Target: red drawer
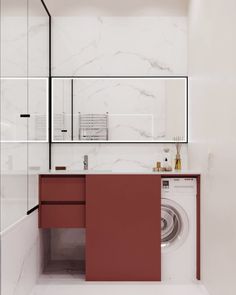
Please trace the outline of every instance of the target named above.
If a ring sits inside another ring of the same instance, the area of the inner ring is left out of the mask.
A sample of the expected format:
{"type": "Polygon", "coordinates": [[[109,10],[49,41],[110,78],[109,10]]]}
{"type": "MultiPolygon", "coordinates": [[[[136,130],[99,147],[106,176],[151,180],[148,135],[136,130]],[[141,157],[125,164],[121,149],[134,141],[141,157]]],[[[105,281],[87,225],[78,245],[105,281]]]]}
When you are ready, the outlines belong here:
{"type": "Polygon", "coordinates": [[[45,204],[47,205],[40,205],[40,227],[43,228],[84,228],[85,226],[85,205],[78,204],[54,204],[56,205],[49,204],[45,204]]]}
{"type": "Polygon", "coordinates": [[[64,175],[60,176],[41,176],[40,179],[40,200],[43,201],[84,201],[85,199],[85,177],[83,176],[67,176],[64,175]]]}

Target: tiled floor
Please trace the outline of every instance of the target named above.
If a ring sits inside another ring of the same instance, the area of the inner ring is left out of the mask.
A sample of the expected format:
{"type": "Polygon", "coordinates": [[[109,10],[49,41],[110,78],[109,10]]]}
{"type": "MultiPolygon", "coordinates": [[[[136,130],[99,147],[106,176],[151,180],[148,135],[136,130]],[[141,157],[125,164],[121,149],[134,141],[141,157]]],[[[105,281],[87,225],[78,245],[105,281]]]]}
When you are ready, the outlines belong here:
{"type": "Polygon", "coordinates": [[[83,276],[76,274],[72,275],[58,274],[53,275],[47,274],[41,276],[37,284],[30,295],[99,295],[158,295],[209,295],[201,284],[177,285],[172,285],[160,283],[154,283],[150,282],[148,283],[126,282],[116,283],[118,282],[85,282],[83,276]]]}

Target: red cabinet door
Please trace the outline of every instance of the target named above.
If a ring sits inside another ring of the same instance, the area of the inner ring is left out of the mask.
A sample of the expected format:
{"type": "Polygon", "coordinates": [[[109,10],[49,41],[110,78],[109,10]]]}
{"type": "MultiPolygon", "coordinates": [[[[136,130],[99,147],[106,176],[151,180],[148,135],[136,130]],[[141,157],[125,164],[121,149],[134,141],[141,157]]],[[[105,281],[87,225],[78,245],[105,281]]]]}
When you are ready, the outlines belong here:
{"type": "Polygon", "coordinates": [[[49,175],[51,176],[46,175],[40,177],[40,200],[43,201],[85,201],[85,176],[61,175],[49,175]]]}
{"type": "Polygon", "coordinates": [[[157,281],[161,280],[161,241],[160,223],[161,199],[160,193],[161,187],[161,181],[160,176],[156,175],[88,175],[86,178],[86,280],[92,280],[115,281],[119,280],[126,281],[157,281]]]}

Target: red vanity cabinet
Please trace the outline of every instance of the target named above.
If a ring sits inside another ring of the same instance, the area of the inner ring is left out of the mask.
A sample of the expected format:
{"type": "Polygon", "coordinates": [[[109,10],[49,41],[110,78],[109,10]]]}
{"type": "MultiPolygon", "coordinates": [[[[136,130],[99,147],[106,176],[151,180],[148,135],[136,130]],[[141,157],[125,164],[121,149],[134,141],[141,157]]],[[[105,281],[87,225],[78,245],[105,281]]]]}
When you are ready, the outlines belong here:
{"type": "Polygon", "coordinates": [[[39,228],[81,228],[85,227],[85,176],[77,175],[41,175],[39,181],[39,195],[40,199],[39,208],[39,228]]]}
{"type": "Polygon", "coordinates": [[[160,223],[161,201],[161,177],[157,175],[88,175],[86,178],[86,280],[119,281],[161,281],[161,243],[160,239],[161,235],[160,223]]]}
{"type": "Polygon", "coordinates": [[[86,280],[93,281],[161,281],[161,177],[193,177],[197,179],[197,196],[196,200],[197,208],[197,266],[196,278],[200,280],[200,175],[168,174],[159,175],[155,174],[119,174],[75,175],[46,175],[39,176],[39,228],[86,228],[86,280]]]}

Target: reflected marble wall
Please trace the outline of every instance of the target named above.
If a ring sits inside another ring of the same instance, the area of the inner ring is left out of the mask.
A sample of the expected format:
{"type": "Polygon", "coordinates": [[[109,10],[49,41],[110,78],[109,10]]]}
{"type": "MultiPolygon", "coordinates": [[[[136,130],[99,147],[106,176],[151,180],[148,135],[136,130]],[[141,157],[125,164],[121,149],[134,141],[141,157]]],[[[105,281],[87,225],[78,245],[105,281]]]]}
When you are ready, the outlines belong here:
{"type": "MultiPolygon", "coordinates": [[[[136,140],[145,141],[163,138],[165,134],[165,80],[149,79],[80,79],[74,81],[74,111],[77,115],[79,111],[82,114],[104,114],[108,111],[109,136],[109,140],[136,140]]],[[[78,121],[74,123],[75,128],[75,138],[78,139],[78,121]]]]}
{"type": "MultiPolygon", "coordinates": [[[[118,141],[139,141],[166,140],[170,139],[165,137],[165,124],[166,110],[165,79],[74,79],[73,82],[73,114],[74,140],[79,140],[79,124],[80,114],[104,114],[108,113],[108,136],[109,140],[118,141]]],[[[54,140],[71,140],[71,79],[53,79],[53,107],[54,119],[53,136],[54,140]],[[61,132],[66,129],[66,133],[61,132]]]]}

